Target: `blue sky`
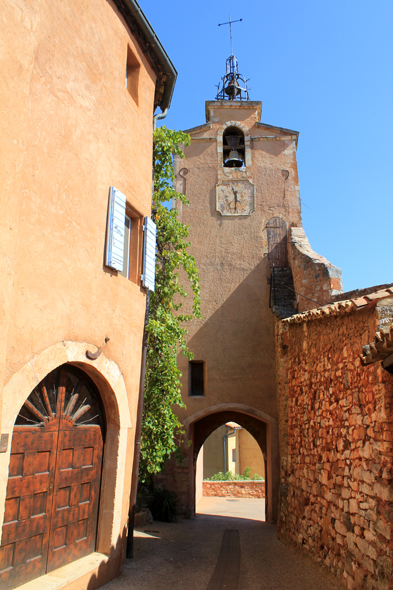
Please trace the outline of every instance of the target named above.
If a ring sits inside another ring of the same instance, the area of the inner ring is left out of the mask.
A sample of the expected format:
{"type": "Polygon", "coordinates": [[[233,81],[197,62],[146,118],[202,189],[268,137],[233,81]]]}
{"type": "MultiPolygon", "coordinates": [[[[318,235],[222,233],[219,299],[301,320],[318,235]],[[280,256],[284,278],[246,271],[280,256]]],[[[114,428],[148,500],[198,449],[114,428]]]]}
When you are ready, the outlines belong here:
{"type": "Polygon", "coordinates": [[[298,161],[304,228],[314,250],[343,269],[344,291],[393,282],[392,230],[393,214],[392,175],[393,153],[393,0],[330,0],[277,0],[273,2],[200,0],[196,2],[139,0],[142,8],[178,71],[178,79],[171,108],[165,121],[166,127],[185,129],[205,123],[204,102],[215,98],[217,84],[225,71],[225,60],[230,54],[229,27],[218,27],[218,23],[242,18],[242,22],[233,25],[234,53],[239,61],[239,70],[249,80],[250,100],[263,100],[262,122],[299,131],[298,161]]]}

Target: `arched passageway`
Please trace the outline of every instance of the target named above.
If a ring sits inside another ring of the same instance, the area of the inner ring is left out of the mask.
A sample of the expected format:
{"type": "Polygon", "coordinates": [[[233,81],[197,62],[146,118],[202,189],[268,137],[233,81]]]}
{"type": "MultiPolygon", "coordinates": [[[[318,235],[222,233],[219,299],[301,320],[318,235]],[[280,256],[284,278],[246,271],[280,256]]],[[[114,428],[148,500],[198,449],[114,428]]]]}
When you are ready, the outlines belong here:
{"type": "Polygon", "coordinates": [[[234,476],[238,476],[243,475],[246,469],[249,478],[255,477],[257,480],[261,475],[264,479],[265,469],[265,460],[261,449],[251,433],[242,426],[234,422],[226,422],[211,433],[206,439],[199,452],[198,459],[198,463],[201,463],[201,454],[203,463],[202,470],[204,479],[211,478],[219,473],[224,474],[229,472],[234,476]]]}
{"type": "Polygon", "coordinates": [[[265,459],[261,449],[257,442],[250,432],[236,422],[226,422],[211,433],[206,439],[199,452],[196,464],[196,481],[195,488],[196,512],[202,514],[232,515],[235,501],[236,510],[240,517],[247,518],[251,510],[254,520],[265,521],[265,459]]]}
{"type": "Polygon", "coordinates": [[[277,424],[266,422],[259,417],[235,410],[213,411],[213,412],[200,418],[187,425],[189,438],[192,442],[189,454],[189,458],[193,468],[189,470],[190,478],[190,495],[189,502],[191,514],[195,514],[196,502],[196,468],[198,455],[207,437],[223,424],[230,422],[235,422],[249,432],[256,441],[261,450],[265,460],[266,511],[266,520],[273,523],[276,519],[277,511],[279,476],[279,464],[277,430],[277,424]]]}

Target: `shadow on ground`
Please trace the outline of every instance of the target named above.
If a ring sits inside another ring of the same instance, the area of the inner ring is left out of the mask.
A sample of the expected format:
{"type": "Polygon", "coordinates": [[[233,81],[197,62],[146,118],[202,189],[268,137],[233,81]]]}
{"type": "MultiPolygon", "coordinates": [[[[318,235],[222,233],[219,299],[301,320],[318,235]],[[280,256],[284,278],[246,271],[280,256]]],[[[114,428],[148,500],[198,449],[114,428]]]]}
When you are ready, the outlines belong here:
{"type": "MultiPolygon", "coordinates": [[[[105,590],[206,590],[215,568],[221,547],[224,531],[230,529],[239,530],[241,557],[238,590],[334,590],[335,586],[322,577],[318,570],[303,558],[294,553],[277,539],[276,526],[256,519],[233,516],[224,516],[198,513],[194,520],[181,520],[177,523],[162,523],[154,522],[135,533],[134,552],[134,559],[125,561],[124,568],[122,576],[106,585],[105,590]]],[[[238,510],[239,502],[226,502],[226,506],[232,506],[231,510],[238,510]]],[[[247,511],[242,506],[239,510],[247,511]]]]}

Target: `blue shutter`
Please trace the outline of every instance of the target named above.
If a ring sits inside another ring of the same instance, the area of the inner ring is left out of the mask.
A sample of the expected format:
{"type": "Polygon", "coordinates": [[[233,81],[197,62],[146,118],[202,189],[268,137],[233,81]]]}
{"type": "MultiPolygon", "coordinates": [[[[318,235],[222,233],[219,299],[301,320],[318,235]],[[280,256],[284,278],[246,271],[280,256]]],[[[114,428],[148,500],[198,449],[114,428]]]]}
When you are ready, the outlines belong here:
{"type": "Polygon", "coordinates": [[[155,270],[156,248],[156,224],[149,218],[145,216],[143,229],[144,231],[143,265],[142,286],[152,291],[155,291],[155,270]]]}
{"type": "Polygon", "coordinates": [[[106,263],[107,266],[119,271],[123,271],[124,265],[124,248],[125,228],[126,196],[112,186],[110,192],[107,227],[106,263]]]}

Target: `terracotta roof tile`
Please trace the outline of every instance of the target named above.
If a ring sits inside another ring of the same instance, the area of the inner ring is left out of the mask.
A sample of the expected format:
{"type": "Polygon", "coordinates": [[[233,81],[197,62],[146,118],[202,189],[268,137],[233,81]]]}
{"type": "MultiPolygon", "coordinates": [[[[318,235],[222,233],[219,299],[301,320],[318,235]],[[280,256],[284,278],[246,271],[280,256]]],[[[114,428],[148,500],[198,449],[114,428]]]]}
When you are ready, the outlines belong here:
{"type": "Polygon", "coordinates": [[[389,287],[389,289],[378,291],[374,293],[367,295],[366,294],[366,298],[372,301],[376,299],[381,299],[393,295],[393,289],[389,287]]]}
{"type": "Polygon", "coordinates": [[[368,304],[369,302],[369,300],[365,297],[361,297],[356,299],[350,300],[358,307],[360,307],[368,304]]]}
{"type": "Polygon", "coordinates": [[[288,323],[300,323],[317,319],[327,316],[340,315],[344,313],[348,313],[365,307],[369,305],[375,305],[379,300],[393,296],[393,287],[380,290],[363,296],[358,298],[341,301],[333,303],[317,308],[300,313],[284,319],[281,321],[288,323]]]}

